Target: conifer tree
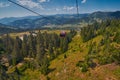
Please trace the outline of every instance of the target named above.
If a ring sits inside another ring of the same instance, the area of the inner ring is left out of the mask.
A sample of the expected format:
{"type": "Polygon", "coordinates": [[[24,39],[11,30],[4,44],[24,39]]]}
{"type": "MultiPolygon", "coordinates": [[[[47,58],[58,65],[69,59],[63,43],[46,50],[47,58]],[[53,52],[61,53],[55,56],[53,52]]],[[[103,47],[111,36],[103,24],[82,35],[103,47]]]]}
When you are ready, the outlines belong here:
{"type": "Polygon", "coordinates": [[[20,52],[21,44],[20,46],[21,42],[19,38],[20,37],[16,37],[14,44],[14,46],[12,54],[12,63],[13,65],[17,64],[18,61],[22,59],[21,52],[20,54],[21,50],[20,52]]]}
{"type": "Polygon", "coordinates": [[[43,58],[42,64],[40,69],[41,73],[45,75],[48,74],[49,70],[48,66],[49,68],[49,61],[46,55],[44,55],[44,60],[43,58]]]}
{"type": "Polygon", "coordinates": [[[13,48],[13,39],[8,35],[10,34],[6,34],[6,35],[7,36],[3,37],[3,41],[5,49],[7,54],[10,54],[12,52],[13,48]],[[9,45],[9,46],[8,47],[8,45],[9,45]]]}
{"type": "Polygon", "coordinates": [[[43,42],[43,38],[40,31],[39,32],[37,36],[37,48],[36,46],[37,50],[36,48],[37,52],[36,59],[40,67],[41,65],[41,64],[43,57],[45,53],[43,42]]]}
{"type": "Polygon", "coordinates": [[[34,39],[34,37],[31,32],[30,35],[28,39],[28,42],[29,46],[28,44],[29,48],[29,52],[28,56],[31,57],[33,57],[34,58],[36,54],[34,53],[36,53],[36,49],[34,39]]]}
{"type": "Polygon", "coordinates": [[[28,44],[27,39],[27,35],[25,35],[23,36],[22,47],[22,55],[23,57],[27,57],[28,53],[28,44]]]}

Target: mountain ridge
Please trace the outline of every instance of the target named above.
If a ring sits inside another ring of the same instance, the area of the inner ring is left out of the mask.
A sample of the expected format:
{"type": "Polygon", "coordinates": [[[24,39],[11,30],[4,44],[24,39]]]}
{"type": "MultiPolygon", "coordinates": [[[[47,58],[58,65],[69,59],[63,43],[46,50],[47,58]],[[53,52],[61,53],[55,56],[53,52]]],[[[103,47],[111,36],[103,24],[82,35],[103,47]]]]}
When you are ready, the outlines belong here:
{"type": "Polygon", "coordinates": [[[7,23],[8,25],[13,26],[16,28],[17,26],[17,28],[30,29],[34,29],[43,27],[47,25],[57,25],[70,24],[85,23],[89,23],[87,24],[91,23],[89,24],[96,22],[96,21],[99,22],[109,19],[120,19],[120,11],[110,12],[106,12],[99,11],[89,14],[79,14],[79,19],[78,16],[75,14],[60,14],[48,16],[42,17],[35,16],[38,17],[33,19],[29,18],[26,18],[13,21],[14,22],[7,23]]]}

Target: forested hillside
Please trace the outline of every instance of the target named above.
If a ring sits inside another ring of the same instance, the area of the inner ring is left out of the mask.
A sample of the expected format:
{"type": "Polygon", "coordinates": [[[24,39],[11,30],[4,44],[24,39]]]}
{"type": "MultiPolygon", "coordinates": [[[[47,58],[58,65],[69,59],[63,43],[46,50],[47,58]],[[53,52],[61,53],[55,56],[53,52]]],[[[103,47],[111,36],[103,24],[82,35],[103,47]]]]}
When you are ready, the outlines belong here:
{"type": "Polygon", "coordinates": [[[119,41],[120,37],[119,32],[120,34],[120,20],[107,20],[107,21],[100,23],[94,23],[93,25],[89,25],[81,29],[80,36],[79,33],[73,38],[71,44],[70,42],[69,47],[67,51],[65,52],[66,56],[64,59],[64,55],[61,55],[57,58],[52,61],[51,62],[50,68],[52,69],[56,69],[54,71],[48,74],[48,77],[52,80],[119,80],[120,78],[119,73],[120,75],[120,58],[119,60],[120,54],[120,45],[119,41]],[[60,64],[55,64],[58,63],[60,64]]]}
{"type": "Polygon", "coordinates": [[[92,25],[90,25],[87,27],[82,28],[81,33],[81,37],[84,43],[85,42],[89,42],[88,47],[88,55],[86,56],[84,61],[82,62],[80,62],[76,65],[82,67],[82,71],[85,72],[87,71],[87,68],[92,67],[90,68],[95,67],[95,63],[96,65],[100,64],[98,65],[103,65],[111,63],[115,63],[119,65],[120,63],[120,41],[119,43],[120,39],[120,20],[108,20],[104,22],[103,21],[100,25],[99,23],[95,23],[92,25]],[[94,38],[98,37],[96,36],[101,36],[101,38],[98,38],[95,42],[94,38]],[[95,59],[98,62],[94,62],[95,59]]]}
{"type": "Polygon", "coordinates": [[[76,33],[74,30],[71,30],[71,31],[67,33],[65,37],[60,37],[58,34],[54,33],[48,33],[46,32],[42,33],[39,31],[35,36],[32,31],[31,33],[30,31],[30,35],[23,35],[23,39],[19,38],[21,37],[16,36],[16,38],[14,39],[7,34],[0,39],[0,73],[0,80],[20,80],[20,77],[23,76],[23,72],[27,69],[35,70],[39,70],[41,73],[45,75],[49,73],[52,70],[49,70],[48,65],[49,67],[49,62],[55,58],[62,53],[64,53],[68,48],[68,44],[71,42],[72,38],[76,33]]]}
{"type": "Polygon", "coordinates": [[[40,80],[38,79],[47,80],[103,80],[112,79],[119,80],[120,78],[119,76],[120,72],[120,24],[120,20],[119,19],[115,19],[113,20],[107,20],[103,22],[99,23],[95,22],[94,24],[81,28],[81,29],[80,33],[73,30],[70,31],[66,33],[66,36],[62,37],[57,33],[51,32],[53,33],[38,31],[37,33],[31,32],[30,32],[29,36],[28,34],[22,35],[23,37],[22,39],[21,36],[16,36],[16,38],[14,38],[8,34],[1,37],[0,40],[0,79],[3,80],[35,80],[33,79],[40,80]]]}

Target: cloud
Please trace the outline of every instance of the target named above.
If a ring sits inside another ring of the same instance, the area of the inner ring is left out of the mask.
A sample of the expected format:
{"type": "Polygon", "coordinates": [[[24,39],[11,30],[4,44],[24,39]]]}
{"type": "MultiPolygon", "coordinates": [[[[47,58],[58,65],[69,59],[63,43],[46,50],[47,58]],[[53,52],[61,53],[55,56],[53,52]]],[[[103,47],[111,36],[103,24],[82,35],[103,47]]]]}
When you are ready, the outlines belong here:
{"type": "Polygon", "coordinates": [[[64,5],[63,10],[71,11],[69,10],[74,10],[76,8],[72,6],[68,7],[70,6],[65,6],[64,5]]]}
{"type": "Polygon", "coordinates": [[[19,4],[20,4],[24,6],[26,6],[30,8],[38,8],[43,9],[42,5],[41,5],[38,3],[31,0],[17,0],[19,4]]]}
{"type": "Polygon", "coordinates": [[[47,2],[51,1],[49,0],[38,0],[40,3],[47,2]]]}
{"type": "Polygon", "coordinates": [[[2,3],[0,3],[0,8],[6,7],[10,6],[10,4],[2,3]]]}
{"type": "Polygon", "coordinates": [[[59,11],[62,9],[57,8],[54,10],[59,11]]]}
{"type": "Polygon", "coordinates": [[[86,1],[87,0],[82,0],[81,3],[85,3],[86,1]]]}

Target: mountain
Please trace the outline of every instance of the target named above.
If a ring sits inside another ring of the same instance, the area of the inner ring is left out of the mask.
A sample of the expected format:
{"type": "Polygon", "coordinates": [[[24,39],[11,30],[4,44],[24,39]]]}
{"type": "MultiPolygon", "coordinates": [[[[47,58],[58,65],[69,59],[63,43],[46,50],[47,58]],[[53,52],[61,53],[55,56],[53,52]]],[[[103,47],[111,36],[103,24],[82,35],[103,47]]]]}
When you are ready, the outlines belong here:
{"type": "Polygon", "coordinates": [[[89,24],[96,22],[96,21],[99,22],[109,19],[120,19],[120,11],[112,12],[105,12],[97,11],[99,12],[95,12],[90,14],[80,14],[78,19],[78,16],[75,14],[61,14],[53,15],[49,16],[41,17],[38,18],[38,15],[36,19],[35,17],[27,17],[23,19],[16,20],[12,22],[8,23],[8,25],[13,26],[16,28],[16,27],[21,28],[27,29],[31,29],[40,28],[48,25],[52,26],[50,25],[59,25],[70,24],[85,23],[91,23],[89,24]]]}
{"type": "Polygon", "coordinates": [[[18,28],[14,28],[10,26],[6,25],[0,23],[0,35],[8,33],[17,32],[23,31],[23,30],[18,28]]]}
{"type": "Polygon", "coordinates": [[[6,24],[12,22],[16,20],[18,20],[18,18],[11,17],[9,18],[4,18],[0,19],[0,23],[6,24]]]}
{"type": "Polygon", "coordinates": [[[23,17],[14,17],[4,18],[0,19],[0,23],[8,25],[6,24],[13,22],[17,20],[28,19],[36,19],[41,17],[39,16],[27,16],[23,17]]]}
{"type": "Polygon", "coordinates": [[[89,17],[94,18],[99,18],[101,19],[112,18],[110,19],[115,18],[120,18],[120,11],[112,12],[103,12],[97,11],[99,12],[95,12],[90,15],[89,16],[89,17]]]}
{"type": "MultiPolygon", "coordinates": [[[[67,22],[69,22],[71,20],[76,20],[79,18],[74,14],[70,14],[72,15],[66,14],[57,14],[59,15],[54,15],[42,17],[35,19],[27,19],[17,20],[13,22],[10,22],[9,25],[16,27],[27,29],[28,28],[40,28],[46,25],[58,25],[67,24],[67,22]]],[[[80,14],[80,18],[82,18],[88,15],[89,14],[80,14]]]]}
{"type": "Polygon", "coordinates": [[[107,19],[120,19],[120,11],[112,12],[103,12],[100,11],[92,13],[85,17],[81,19],[81,21],[90,22],[99,21],[97,22],[102,21],[103,21],[107,19]]]}
{"type": "Polygon", "coordinates": [[[34,20],[30,19],[24,19],[20,20],[17,20],[13,22],[12,21],[9,25],[16,27],[23,28],[29,28],[33,26],[32,21],[34,20]]]}
{"type": "Polygon", "coordinates": [[[0,23],[0,34],[8,33],[14,31],[16,30],[11,28],[10,28],[7,26],[0,23]]]}
{"type": "MultiPolygon", "coordinates": [[[[8,17],[0,19],[0,23],[8,25],[6,24],[8,24],[18,20],[19,22],[19,20],[30,19],[32,20],[37,19],[42,17],[40,16],[26,16],[24,17],[8,17]]],[[[73,15],[65,14],[55,14],[57,15],[53,15],[51,16],[62,17],[69,17],[73,18],[74,16],[73,15]]],[[[83,17],[87,15],[88,14],[82,14],[81,17],[83,17]]],[[[46,17],[48,17],[47,15],[46,17]]]]}

